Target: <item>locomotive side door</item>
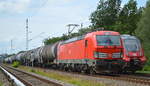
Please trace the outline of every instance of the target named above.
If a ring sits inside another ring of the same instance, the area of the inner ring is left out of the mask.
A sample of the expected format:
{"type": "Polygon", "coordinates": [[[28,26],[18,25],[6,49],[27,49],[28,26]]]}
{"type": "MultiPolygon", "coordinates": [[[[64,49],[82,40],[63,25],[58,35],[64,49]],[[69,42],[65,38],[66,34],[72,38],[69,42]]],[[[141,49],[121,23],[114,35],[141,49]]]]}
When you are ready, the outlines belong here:
{"type": "Polygon", "coordinates": [[[85,54],[85,59],[89,58],[88,57],[88,40],[86,38],[85,43],[85,53],[84,56],[85,54]]]}

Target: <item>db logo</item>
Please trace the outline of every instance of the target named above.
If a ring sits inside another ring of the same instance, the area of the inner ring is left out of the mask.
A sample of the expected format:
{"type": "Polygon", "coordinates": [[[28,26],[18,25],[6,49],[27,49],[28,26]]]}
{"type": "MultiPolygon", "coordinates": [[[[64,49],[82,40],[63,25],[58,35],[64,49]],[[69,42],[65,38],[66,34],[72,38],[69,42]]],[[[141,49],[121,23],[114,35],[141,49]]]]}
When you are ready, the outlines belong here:
{"type": "Polygon", "coordinates": [[[112,57],[112,54],[108,54],[108,57],[112,57]]]}
{"type": "Polygon", "coordinates": [[[133,53],[133,56],[137,56],[137,54],[135,53],[133,53]]]}

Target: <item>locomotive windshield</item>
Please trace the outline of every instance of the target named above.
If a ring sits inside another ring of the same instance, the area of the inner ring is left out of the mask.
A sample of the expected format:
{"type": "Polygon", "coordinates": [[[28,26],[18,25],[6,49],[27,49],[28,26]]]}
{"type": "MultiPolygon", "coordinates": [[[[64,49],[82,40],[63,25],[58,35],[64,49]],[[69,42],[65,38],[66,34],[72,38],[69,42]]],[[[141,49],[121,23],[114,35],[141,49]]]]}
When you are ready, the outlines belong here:
{"type": "Polygon", "coordinates": [[[116,36],[108,35],[97,35],[96,38],[97,40],[97,44],[100,46],[105,46],[108,45],[106,46],[111,45],[121,45],[120,40],[120,36],[116,36]]]}
{"type": "Polygon", "coordinates": [[[131,52],[139,51],[140,47],[140,42],[138,40],[132,39],[127,39],[125,40],[124,41],[125,47],[127,51],[133,51],[131,52]]]}

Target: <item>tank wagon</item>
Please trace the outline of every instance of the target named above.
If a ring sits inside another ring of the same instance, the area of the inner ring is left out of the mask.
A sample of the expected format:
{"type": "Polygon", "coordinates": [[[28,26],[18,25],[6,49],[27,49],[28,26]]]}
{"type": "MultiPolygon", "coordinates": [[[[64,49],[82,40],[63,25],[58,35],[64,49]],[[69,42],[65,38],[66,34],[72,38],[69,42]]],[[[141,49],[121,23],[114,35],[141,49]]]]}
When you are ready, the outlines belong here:
{"type": "Polygon", "coordinates": [[[49,45],[43,46],[41,51],[40,54],[42,58],[42,59],[45,63],[46,61],[49,62],[54,61],[52,60],[56,59],[57,55],[57,50],[56,50],[59,43],[58,41],[57,43],[56,43],[49,45]]]}
{"type": "Polygon", "coordinates": [[[10,64],[14,62],[15,61],[20,61],[19,57],[20,58],[19,56],[21,55],[17,54],[16,55],[12,55],[4,59],[4,60],[6,63],[10,63],[10,64]]]}
{"type": "Polygon", "coordinates": [[[43,46],[36,49],[35,49],[33,54],[35,54],[31,57],[34,59],[33,64],[33,65],[42,66],[46,66],[48,64],[54,64],[54,60],[56,60],[57,56],[57,46],[58,46],[60,42],[59,42],[52,44],[43,46]]]}
{"type": "Polygon", "coordinates": [[[23,62],[21,60],[23,59],[21,59],[24,53],[23,52],[21,53],[16,54],[15,59],[15,61],[20,61],[23,62]]]}
{"type": "Polygon", "coordinates": [[[117,72],[121,69],[123,65],[123,61],[121,56],[122,52],[122,44],[120,35],[118,32],[108,31],[96,31],[98,32],[94,32],[86,34],[86,35],[73,38],[66,41],[65,41],[58,46],[58,52],[57,63],[61,69],[70,70],[74,69],[72,70],[87,72],[93,73],[106,72],[117,72]]]}
{"type": "Polygon", "coordinates": [[[146,56],[145,58],[144,52],[139,39],[137,37],[129,35],[122,35],[121,38],[122,38],[123,46],[123,60],[125,61],[125,65],[124,66],[123,71],[128,72],[126,71],[130,71],[134,73],[135,71],[140,70],[142,69],[146,61],[146,56]]]}
{"type": "Polygon", "coordinates": [[[12,58],[14,58],[14,56],[11,56],[6,58],[3,60],[7,63],[12,63],[12,58]]]}

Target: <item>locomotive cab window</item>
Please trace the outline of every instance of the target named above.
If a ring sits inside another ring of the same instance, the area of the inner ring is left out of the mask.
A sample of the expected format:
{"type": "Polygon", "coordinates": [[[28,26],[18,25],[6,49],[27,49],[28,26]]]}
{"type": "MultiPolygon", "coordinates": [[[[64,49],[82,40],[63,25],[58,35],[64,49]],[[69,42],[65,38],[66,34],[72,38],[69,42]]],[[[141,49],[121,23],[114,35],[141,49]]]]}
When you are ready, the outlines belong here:
{"type": "Polygon", "coordinates": [[[110,46],[108,45],[112,46],[110,45],[116,45],[117,46],[121,45],[120,38],[120,36],[106,35],[97,35],[96,38],[98,47],[99,46],[110,46]]]}
{"type": "Polygon", "coordinates": [[[135,40],[131,39],[126,39],[125,41],[124,39],[124,44],[126,45],[124,45],[127,50],[128,51],[132,51],[133,52],[141,50],[140,49],[140,42],[139,41],[134,39],[135,40]]]}

